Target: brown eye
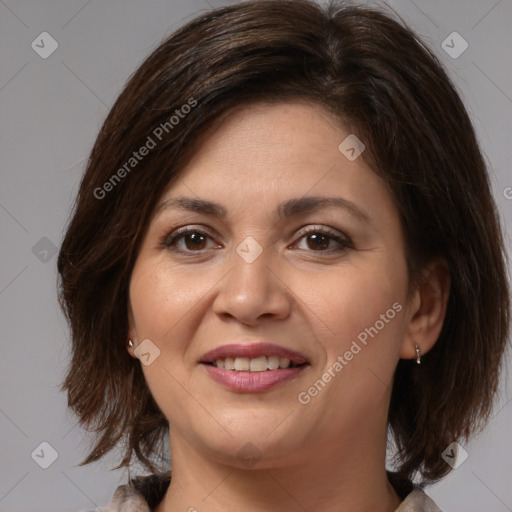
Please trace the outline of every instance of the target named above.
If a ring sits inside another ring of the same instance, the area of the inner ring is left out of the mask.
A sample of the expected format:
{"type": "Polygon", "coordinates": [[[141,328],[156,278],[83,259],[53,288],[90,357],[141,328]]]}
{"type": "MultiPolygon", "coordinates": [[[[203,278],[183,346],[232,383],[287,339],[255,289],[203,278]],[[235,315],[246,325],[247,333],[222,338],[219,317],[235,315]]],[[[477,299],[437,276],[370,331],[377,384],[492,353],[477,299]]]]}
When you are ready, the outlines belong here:
{"type": "Polygon", "coordinates": [[[202,233],[197,232],[193,232],[184,235],[183,237],[184,243],[186,248],[190,250],[200,250],[205,248],[206,244],[207,237],[202,233]]]}
{"type": "Polygon", "coordinates": [[[213,241],[210,235],[197,229],[184,229],[180,231],[176,231],[164,242],[164,246],[170,250],[176,252],[191,254],[191,253],[204,251],[213,248],[220,247],[217,245],[212,246],[213,241]]]}
{"type": "Polygon", "coordinates": [[[330,237],[323,234],[311,234],[306,237],[308,248],[313,250],[324,249],[329,249],[330,237]]]}
{"type": "Polygon", "coordinates": [[[350,238],[341,232],[332,230],[332,228],[322,227],[314,227],[309,229],[301,230],[298,234],[298,241],[293,245],[297,248],[302,250],[323,253],[331,253],[343,251],[354,247],[350,238]]]}

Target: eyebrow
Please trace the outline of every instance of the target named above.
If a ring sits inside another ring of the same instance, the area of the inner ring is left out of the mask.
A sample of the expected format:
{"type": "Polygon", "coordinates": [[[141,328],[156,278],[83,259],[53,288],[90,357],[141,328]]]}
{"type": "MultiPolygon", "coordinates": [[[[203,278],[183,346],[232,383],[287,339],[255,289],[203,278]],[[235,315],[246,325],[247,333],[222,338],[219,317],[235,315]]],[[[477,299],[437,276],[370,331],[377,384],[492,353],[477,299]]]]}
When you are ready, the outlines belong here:
{"type": "MultiPolygon", "coordinates": [[[[351,202],[340,197],[307,196],[288,200],[280,204],[277,209],[277,213],[280,218],[284,219],[305,214],[318,209],[333,207],[343,208],[356,218],[366,223],[370,223],[370,219],[367,213],[351,202]]],[[[223,219],[227,218],[227,210],[220,205],[211,201],[202,199],[185,197],[174,197],[161,202],[156,209],[155,214],[158,214],[167,209],[182,209],[213,216],[223,219]]]]}
{"type": "Polygon", "coordinates": [[[156,209],[155,214],[158,214],[167,209],[183,209],[199,213],[210,215],[221,218],[226,218],[228,212],[220,205],[210,201],[196,198],[180,197],[173,197],[175,198],[170,198],[160,203],[156,209]]]}
{"type": "Polygon", "coordinates": [[[308,196],[289,200],[279,205],[278,210],[279,216],[282,218],[287,218],[307,213],[317,209],[333,207],[343,208],[355,217],[364,222],[369,223],[370,219],[367,213],[362,210],[353,203],[340,197],[308,196]]]}

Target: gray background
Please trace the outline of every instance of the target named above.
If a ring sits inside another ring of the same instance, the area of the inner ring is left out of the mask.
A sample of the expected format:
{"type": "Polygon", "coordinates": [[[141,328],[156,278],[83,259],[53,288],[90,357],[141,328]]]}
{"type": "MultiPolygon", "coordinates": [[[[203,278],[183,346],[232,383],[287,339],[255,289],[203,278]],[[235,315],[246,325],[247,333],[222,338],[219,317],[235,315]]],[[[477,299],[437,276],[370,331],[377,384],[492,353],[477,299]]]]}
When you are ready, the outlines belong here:
{"type": "MultiPolygon", "coordinates": [[[[108,504],[116,486],[126,479],[126,471],[109,472],[116,458],[86,467],[74,467],[85,455],[89,440],[66,407],[66,397],[58,390],[69,356],[68,331],[56,301],[56,253],[86,159],[102,121],[126,79],[163,37],[198,13],[226,2],[210,0],[167,1],[115,0],[43,0],[34,1],[0,0],[0,143],[1,153],[0,223],[2,242],[0,253],[0,304],[2,356],[0,360],[0,511],[81,511],[108,504]],[[60,46],[49,58],[43,60],[30,45],[44,30],[50,33],[60,46]],[[48,448],[41,457],[40,443],[46,441],[55,449],[59,457],[45,470],[34,461],[49,462],[48,448]],[[30,456],[36,450],[40,457],[30,456]]],[[[511,126],[512,122],[511,32],[512,0],[464,0],[450,1],[390,0],[388,4],[406,20],[437,53],[457,84],[477,128],[481,144],[492,170],[495,196],[504,219],[509,249],[512,224],[511,126]],[[468,49],[455,60],[440,45],[455,30],[468,42],[468,49]]],[[[494,416],[484,431],[465,447],[470,457],[429,493],[444,511],[512,511],[512,411],[510,388],[504,380],[494,416]]]]}

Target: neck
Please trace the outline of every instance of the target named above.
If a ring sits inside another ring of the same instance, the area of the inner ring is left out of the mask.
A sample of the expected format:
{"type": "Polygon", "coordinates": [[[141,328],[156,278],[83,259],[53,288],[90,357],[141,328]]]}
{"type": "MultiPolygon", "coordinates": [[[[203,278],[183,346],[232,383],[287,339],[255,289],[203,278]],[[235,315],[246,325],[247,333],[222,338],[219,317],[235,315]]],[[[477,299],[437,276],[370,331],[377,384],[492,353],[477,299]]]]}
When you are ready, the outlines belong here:
{"type": "Polygon", "coordinates": [[[286,466],[264,465],[263,460],[251,469],[241,469],[206,457],[182,438],[171,433],[170,437],[173,466],[171,482],[167,494],[154,512],[197,511],[220,512],[233,509],[255,512],[307,511],[337,512],[348,510],[352,512],[394,512],[400,503],[400,499],[388,481],[385,466],[385,445],[379,456],[371,452],[371,447],[355,442],[344,443],[337,451],[328,445],[321,452],[316,448],[309,458],[305,449],[295,461],[290,461],[286,466]]]}

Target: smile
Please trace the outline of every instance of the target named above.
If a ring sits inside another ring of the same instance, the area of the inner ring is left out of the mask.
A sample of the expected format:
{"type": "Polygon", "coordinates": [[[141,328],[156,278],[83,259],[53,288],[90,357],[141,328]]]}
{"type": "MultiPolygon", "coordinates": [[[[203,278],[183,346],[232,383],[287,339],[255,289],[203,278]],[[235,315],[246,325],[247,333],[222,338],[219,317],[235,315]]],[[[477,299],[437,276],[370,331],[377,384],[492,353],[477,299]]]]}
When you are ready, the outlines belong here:
{"type": "Polygon", "coordinates": [[[251,392],[260,392],[267,391],[298,376],[309,364],[305,357],[294,351],[276,345],[265,343],[253,343],[251,344],[236,344],[224,345],[209,352],[199,361],[213,380],[231,390],[244,393],[251,392]]]}
{"type": "Polygon", "coordinates": [[[254,358],[242,357],[219,359],[210,364],[218,368],[223,368],[230,371],[247,371],[254,372],[275,371],[281,369],[293,368],[301,366],[291,362],[289,358],[281,358],[277,356],[261,356],[254,358]]]}

